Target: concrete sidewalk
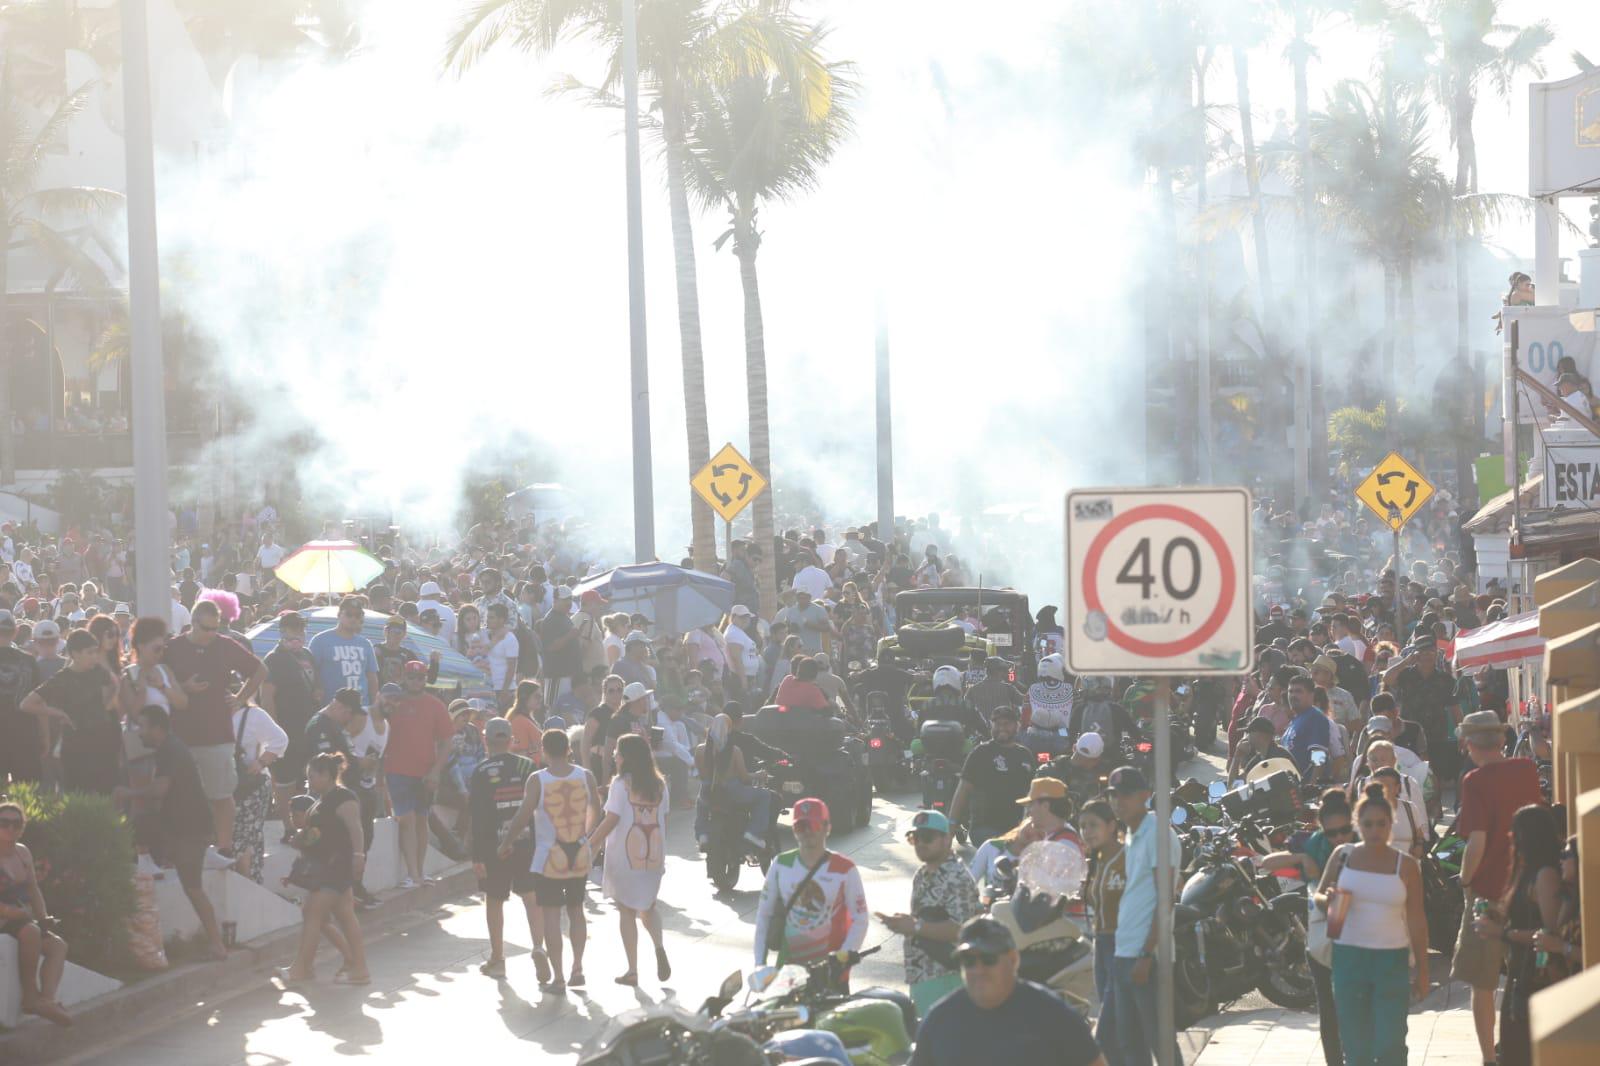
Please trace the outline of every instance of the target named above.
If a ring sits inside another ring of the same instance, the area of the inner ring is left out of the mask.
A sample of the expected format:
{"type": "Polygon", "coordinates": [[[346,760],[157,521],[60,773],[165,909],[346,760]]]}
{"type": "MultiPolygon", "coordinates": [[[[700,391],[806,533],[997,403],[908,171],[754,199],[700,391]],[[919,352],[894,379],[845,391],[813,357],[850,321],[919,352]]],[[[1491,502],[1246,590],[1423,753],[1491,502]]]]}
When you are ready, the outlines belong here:
{"type": "MultiPolygon", "coordinates": [[[[1231,1011],[1210,1020],[1213,1024],[1205,1027],[1209,1037],[1193,1066],[1323,1066],[1324,1061],[1316,1013],[1273,1008],[1249,1011],[1231,1011]]],[[[1466,984],[1451,982],[1435,990],[1408,1015],[1407,1060],[1413,1066],[1424,1064],[1457,1066],[1482,1063],[1470,1009],[1470,994],[1466,984]]]]}

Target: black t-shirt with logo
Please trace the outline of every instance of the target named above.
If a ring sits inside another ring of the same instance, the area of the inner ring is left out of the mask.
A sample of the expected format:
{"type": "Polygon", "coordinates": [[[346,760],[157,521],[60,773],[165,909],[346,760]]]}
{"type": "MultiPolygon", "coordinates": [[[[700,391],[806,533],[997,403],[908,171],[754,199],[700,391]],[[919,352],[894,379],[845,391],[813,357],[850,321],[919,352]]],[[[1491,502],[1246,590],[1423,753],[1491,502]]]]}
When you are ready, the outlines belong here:
{"type": "Polygon", "coordinates": [[[341,752],[348,757],[353,755],[349,736],[343,728],[324,712],[318,712],[309,721],[305,729],[306,749],[310,756],[330,752],[341,752]]]}
{"type": "Polygon", "coordinates": [[[1020,821],[1022,809],[1015,801],[1027,794],[1033,777],[1035,758],[1031,751],[1018,743],[991,740],[978,745],[968,756],[961,771],[961,778],[970,783],[973,789],[971,822],[991,831],[1009,829],[1020,821]]]}
{"type": "Polygon", "coordinates": [[[966,1066],[981,1062],[1059,1066],[1089,1066],[1102,1056],[1086,1023],[1071,1007],[1038,984],[1021,979],[1008,999],[992,1010],[979,1009],[965,989],[958,989],[929,1010],[919,1032],[911,1066],[966,1066]]]}
{"type": "MultiPolygon", "coordinates": [[[[522,803],[526,782],[535,770],[534,762],[523,756],[508,752],[488,757],[475,768],[469,781],[469,803],[472,831],[472,858],[474,862],[487,863],[497,856],[500,830],[513,819],[522,803]]],[[[526,847],[529,838],[525,833],[517,846],[526,847]]]]}

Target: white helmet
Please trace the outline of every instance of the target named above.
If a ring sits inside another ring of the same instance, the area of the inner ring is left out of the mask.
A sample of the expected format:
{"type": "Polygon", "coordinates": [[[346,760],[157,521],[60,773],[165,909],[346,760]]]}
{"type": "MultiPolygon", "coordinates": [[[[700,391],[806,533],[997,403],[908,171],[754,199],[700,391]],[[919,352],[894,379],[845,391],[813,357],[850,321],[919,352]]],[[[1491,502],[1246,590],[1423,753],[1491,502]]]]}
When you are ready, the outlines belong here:
{"type": "Polygon", "coordinates": [[[962,675],[960,670],[952,665],[946,665],[937,668],[932,675],[932,687],[935,691],[941,687],[950,687],[958,693],[962,690],[962,675]]]}
{"type": "Polygon", "coordinates": [[[1061,681],[1065,681],[1065,671],[1064,662],[1060,654],[1051,654],[1041,658],[1037,665],[1037,673],[1040,678],[1061,681]]]}

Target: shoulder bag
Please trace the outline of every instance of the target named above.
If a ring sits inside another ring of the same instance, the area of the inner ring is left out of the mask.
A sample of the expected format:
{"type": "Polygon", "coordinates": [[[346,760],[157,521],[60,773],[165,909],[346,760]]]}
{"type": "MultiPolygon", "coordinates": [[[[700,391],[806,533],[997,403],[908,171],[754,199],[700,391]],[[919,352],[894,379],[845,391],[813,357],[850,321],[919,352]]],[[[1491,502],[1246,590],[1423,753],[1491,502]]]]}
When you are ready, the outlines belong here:
{"type": "Polygon", "coordinates": [[[788,901],[784,901],[779,893],[779,902],[772,915],[768,925],[765,948],[770,952],[780,952],[783,946],[788,912],[800,894],[831,856],[825,850],[823,855],[816,864],[809,869],[806,875],[796,887],[788,901]]]}
{"type": "MultiPolygon", "coordinates": [[[[1327,913],[1315,903],[1314,890],[1308,894],[1309,919],[1307,929],[1306,953],[1309,958],[1325,968],[1331,968],[1332,952],[1332,942],[1327,935],[1327,913]]],[[[1343,864],[1348,853],[1348,845],[1341,845],[1330,857],[1330,866],[1335,863],[1343,864]]],[[[1337,874],[1330,883],[1329,887],[1336,887],[1338,882],[1337,874]]]]}
{"type": "Polygon", "coordinates": [[[242,711],[236,734],[234,753],[237,783],[234,795],[235,802],[242,802],[259,789],[267,775],[264,770],[251,774],[247,769],[252,759],[246,757],[243,748],[243,739],[245,727],[253,708],[247,704],[242,711]]]}

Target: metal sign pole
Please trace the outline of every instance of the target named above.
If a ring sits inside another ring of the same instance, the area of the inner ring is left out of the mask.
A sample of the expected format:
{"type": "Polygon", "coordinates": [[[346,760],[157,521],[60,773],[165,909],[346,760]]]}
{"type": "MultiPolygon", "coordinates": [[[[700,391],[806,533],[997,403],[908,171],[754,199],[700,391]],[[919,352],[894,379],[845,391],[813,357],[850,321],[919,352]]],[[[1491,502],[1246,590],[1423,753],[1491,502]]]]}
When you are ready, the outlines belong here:
{"type": "Polygon", "coordinates": [[[1394,621],[1395,639],[1404,643],[1401,614],[1402,608],[1402,590],[1403,574],[1401,560],[1401,528],[1396,526],[1393,533],[1394,543],[1395,587],[1394,600],[1394,621]]]}
{"type": "Polygon", "coordinates": [[[1157,911],[1157,1033],[1156,1056],[1159,1066],[1183,1066],[1180,1062],[1172,1062],[1172,1051],[1175,1046],[1175,1023],[1173,969],[1174,856],[1172,852],[1170,779],[1172,775],[1171,729],[1169,724],[1170,682],[1163,679],[1155,701],[1154,718],[1155,779],[1153,783],[1156,843],[1157,911]]]}

